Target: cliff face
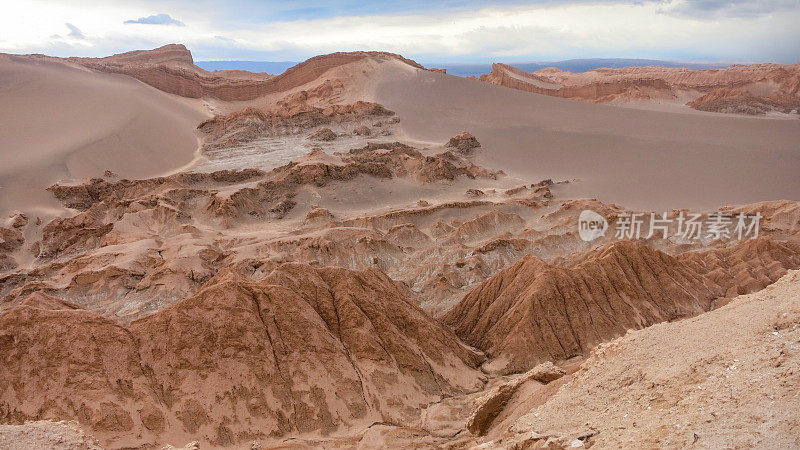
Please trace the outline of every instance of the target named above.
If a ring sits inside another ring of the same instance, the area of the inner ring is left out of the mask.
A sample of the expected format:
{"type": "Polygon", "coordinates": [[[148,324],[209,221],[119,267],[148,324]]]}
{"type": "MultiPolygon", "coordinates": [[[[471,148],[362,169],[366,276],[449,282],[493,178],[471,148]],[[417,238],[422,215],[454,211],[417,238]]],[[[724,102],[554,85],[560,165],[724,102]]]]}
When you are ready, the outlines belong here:
{"type": "Polygon", "coordinates": [[[67,58],[71,62],[76,63],[95,70],[128,75],[165,92],[189,98],[211,97],[226,101],[248,101],[270,94],[288,91],[313,81],[329,70],[364,59],[374,59],[381,60],[396,59],[416,68],[423,69],[418,63],[396,54],[381,52],[343,52],[317,56],[290,68],[281,75],[266,77],[255,74],[244,76],[240,73],[233,76],[224,72],[208,72],[194,65],[191,53],[184,45],[172,44],[152,50],[130,52],[103,58],[67,58]]]}
{"type": "Polygon", "coordinates": [[[75,57],[67,58],[67,60],[80,64],[84,63],[89,64],[93,63],[100,64],[115,64],[119,65],[130,64],[161,64],[173,66],[195,67],[191,52],[183,44],[170,44],[151,50],[140,50],[132,51],[100,58],[85,58],[75,57]]]}
{"type": "Polygon", "coordinates": [[[791,112],[800,106],[798,87],[800,83],[800,64],[790,65],[765,64],[745,65],[735,65],[725,69],[695,70],[676,68],[652,67],[632,67],[617,69],[598,69],[582,73],[574,73],[549,67],[530,74],[507,64],[493,64],[491,73],[482,75],[481,81],[545,95],[595,102],[612,102],[638,100],[659,100],[676,101],[680,98],[696,97],[686,105],[699,110],[751,114],[760,114],[770,111],[791,112]]]}
{"type": "Polygon", "coordinates": [[[565,98],[571,98],[593,102],[605,102],[623,99],[627,100],[642,99],[671,98],[676,97],[670,86],[662,79],[622,79],[607,81],[594,81],[579,85],[565,85],[556,80],[552,80],[545,76],[541,76],[536,73],[531,74],[505,64],[493,64],[493,69],[491,73],[482,75],[479,80],[486,82],[534,93],[565,98]]]}

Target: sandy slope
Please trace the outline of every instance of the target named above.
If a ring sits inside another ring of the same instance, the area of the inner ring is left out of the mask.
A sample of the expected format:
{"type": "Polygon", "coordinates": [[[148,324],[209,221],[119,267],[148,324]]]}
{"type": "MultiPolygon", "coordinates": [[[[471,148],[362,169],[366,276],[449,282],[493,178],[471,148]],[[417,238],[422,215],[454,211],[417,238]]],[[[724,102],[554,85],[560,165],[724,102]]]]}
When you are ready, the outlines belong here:
{"type": "Polygon", "coordinates": [[[57,61],[5,55],[0,55],[0,131],[2,163],[0,170],[0,210],[19,209],[41,214],[59,206],[44,189],[61,178],[100,176],[107,168],[125,177],[152,176],[180,166],[192,160],[198,145],[195,126],[205,118],[205,114],[170,96],[128,77],[90,72],[57,61]]]}
{"type": "MultiPolygon", "coordinates": [[[[687,320],[656,325],[643,330],[631,332],[624,337],[598,347],[571,380],[543,405],[517,421],[509,430],[527,437],[533,432],[550,435],[575,437],[588,434],[594,448],[680,448],[691,446],[698,448],[797,448],[800,443],[797,418],[800,411],[798,372],[800,366],[798,338],[800,334],[800,274],[795,271],[784,276],[780,281],[758,293],[738,297],[722,308],[687,320]]],[[[507,436],[503,443],[495,442],[498,447],[508,446],[513,439],[507,436]]]]}
{"type": "Polygon", "coordinates": [[[462,130],[469,130],[485,147],[483,164],[526,178],[582,179],[583,183],[574,184],[572,195],[594,197],[636,208],[670,209],[679,207],[710,208],[725,204],[753,202],[777,198],[800,199],[800,123],[796,120],[740,117],[710,113],[679,114],[592,104],[523,92],[438,73],[423,71],[396,70],[387,66],[377,77],[375,101],[398,113],[409,138],[423,141],[440,142],[462,130]]]}
{"type": "Polygon", "coordinates": [[[56,450],[99,450],[103,448],[91,437],[85,434],[76,422],[32,421],[21,425],[0,425],[0,448],[11,450],[21,450],[35,448],[46,448],[56,450]]]}

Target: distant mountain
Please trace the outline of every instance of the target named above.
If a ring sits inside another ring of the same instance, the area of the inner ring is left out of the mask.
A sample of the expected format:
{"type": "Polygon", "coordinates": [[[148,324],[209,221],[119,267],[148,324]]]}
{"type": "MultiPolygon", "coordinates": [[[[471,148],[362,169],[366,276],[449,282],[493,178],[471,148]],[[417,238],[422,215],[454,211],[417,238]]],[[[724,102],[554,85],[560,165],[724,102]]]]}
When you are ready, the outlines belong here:
{"type": "Polygon", "coordinates": [[[262,72],[270,74],[281,74],[287,69],[297,64],[299,62],[287,61],[240,61],[235,60],[231,61],[196,61],[195,64],[203,69],[210,71],[217,70],[243,70],[253,72],[262,72]]]}
{"type": "MultiPolygon", "coordinates": [[[[658,66],[674,68],[683,67],[694,69],[728,68],[728,63],[691,63],[659,60],[645,59],[598,58],[590,59],[574,59],[561,61],[527,62],[507,63],[526,72],[532,72],[549,67],[554,67],[576,73],[580,73],[603,67],[608,68],[618,68],[636,66],[658,66]]],[[[430,62],[425,64],[426,67],[446,68],[448,74],[459,76],[478,76],[491,72],[491,63],[480,64],[470,63],[440,63],[430,62]]]]}
{"type": "MultiPolygon", "coordinates": [[[[728,63],[690,63],[648,59],[597,58],[589,59],[576,59],[557,61],[507,63],[524,71],[532,72],[549,67],[554,67],[579,73],[603,67],[614,68],[641,66],[685,67],[692,69],[704,69],[729,67],[728,63]]],[[[280,74],[298,62],[288,61],[237,61],[195,61],[196,65],[206,70],[244,70],[254,72],[265,72],[271,74],[280,74]]],[[[491,72],[491,63],[448,63],[426,62],[425,67],[446,68],[448,74],[465,77],[470,76],[477,76],[491,72]]]]}
{"type": "Polygon", "coordinates": [[[548,67],[553,67],[578,73],[584,72],[602,67],[609,68],[618,68],[638,66],[659,66],[671,68],[687,68],[697,70],[701,69],[724,68],[730,65],[726,63],[694,63],[646,59],[597,58],[596,58],[590,59],[575,59],[552,62],[536,62],[512,64],[516,67],[529,72],[535,71],[548,67]]]}

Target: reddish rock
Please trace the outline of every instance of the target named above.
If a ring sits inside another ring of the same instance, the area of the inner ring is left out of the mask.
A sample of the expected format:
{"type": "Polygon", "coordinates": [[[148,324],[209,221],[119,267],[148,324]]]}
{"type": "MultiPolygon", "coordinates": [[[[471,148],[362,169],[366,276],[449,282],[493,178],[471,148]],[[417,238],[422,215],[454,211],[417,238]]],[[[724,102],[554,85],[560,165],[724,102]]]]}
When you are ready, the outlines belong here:
{"type": "Polygon", "coordinates": [[[425,315],[394,282],[377,270],[358,272],[332,268],[316,269],[300,264],[287,264],[260,281],[247,280],[231,272],[220,273],[193,296],[124,327],[89,311],[53,309],[22,305],[0,314],[0,420],[7,424],[42,419],[74,419],[106,445],[152,445],[169,439],[200,439],[212,445],[233,445],[257,438],[284,436],[299,433],[325,433],[382,422],[412,425],[418,408],[443,397],[478,389],[482,384],[476,367],[482,360],[462,345],[452,333],[425,315]]]}
{"type": "Polygon", "coordinates": [[[462,153],[468,153],[481,146],[480,144],[474,136],[467,132],[462,132],[457,135],[451,138],[450,139],[446,146],[457,150],[462,153]]]}
{"type": "Polygon", "coordinates": [[[789,269],[800,268],[800,245],[793,243],[777,243],[764,237],[730,248],[686,253],[670,256],[640,243],[626,241],[614,243],[573,268],[554,266],[532,256],[527,256],[474,289],[442,319],[462,338],[494,358],[507,361],[503,372],[510,373],[526,370],[543,361],[564,359],[583,354],[598,344],[623,334],[629,329],[639,329],[656,323],[695,315],[713,309],[716,298],[756,291],[778,279],[789,269]]]}
{"type": "Polygon", "coordinates": [[[330,141],[334,140],[338,137],[335,132],[328,128],[321,128],[309,136],[309,139],[323,141],[330,141]]]}

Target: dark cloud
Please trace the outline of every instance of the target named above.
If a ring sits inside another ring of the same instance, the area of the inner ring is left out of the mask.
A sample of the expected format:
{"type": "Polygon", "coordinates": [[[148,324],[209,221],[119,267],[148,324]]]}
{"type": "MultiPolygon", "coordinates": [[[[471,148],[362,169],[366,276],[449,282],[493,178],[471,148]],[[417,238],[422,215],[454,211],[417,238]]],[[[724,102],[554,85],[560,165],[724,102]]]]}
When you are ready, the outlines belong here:
{"type": "Polygon", "coordinates": [[[65,24],[70,31],[68,35],[70,37],[80,39],[84,39],[86,38],[82,31],[74,25],[70,23],[65,24]]]}
{"type": "Polygon", "coordinates": [[[659,12],[666,14],[687,18],[709,19],[716,18],[750,18],[787,10],[800,9],[800,0],[657,0],[661,5],[659,12]]]}
{"type": "Polygon", "coordinates": [[[185,26],[184,23],[171,17],[170,15],[162,13],[140,18],[135,20],[128,20],[123,23],[128,24],[137,24],[160,25],[168,25],[185,26]]]}

